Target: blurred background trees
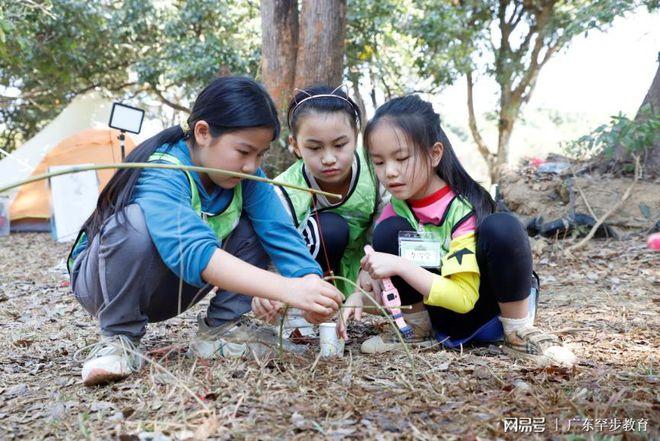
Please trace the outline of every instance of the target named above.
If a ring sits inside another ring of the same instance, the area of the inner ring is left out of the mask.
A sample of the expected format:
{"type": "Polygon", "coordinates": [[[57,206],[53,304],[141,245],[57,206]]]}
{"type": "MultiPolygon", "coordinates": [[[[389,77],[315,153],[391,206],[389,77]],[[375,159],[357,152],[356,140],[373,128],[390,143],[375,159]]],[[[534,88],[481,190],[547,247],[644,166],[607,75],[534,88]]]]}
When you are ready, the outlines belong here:
{"type": "MultiPolygon", "coordinates": [[[[434,93],[455,82],[464,82],[468,125],[471,139],[488,165],[491,180],[496,181],[508,159],[511,137],[524,107],[534,93],[542,67],[576,37],[590,31],[606,29],[614,19],[638,8],[658,9],[658,0],[609,0],[587,1],[534,0],[331,0],[320,2],[301,0],[173,0],[117,0],[82,2],[74,0],[0,0],[0,148],[10,151],[37,132],[63,109],[75,96],[96,88],[115,97],[139,101],[150,106],[166,125],[178,122],[202,87],[217,75],[234,74],[253,76],[265,84],[282,113],[294,89],[320,83],[347,84],[361,107],[370,111],[391,97],[410,92],[434,93]],[[497,105],[493,112],[498,135],[492,146],[485,139],[475,107],[474,85],[483,79],[497,82],[497,105]]],[[[272,174],[284,168],[292,159],[284,148],[272,149],[266,167],[272,174]]],[[[658,109],[648,105],[653,115],[658,109]]]]}

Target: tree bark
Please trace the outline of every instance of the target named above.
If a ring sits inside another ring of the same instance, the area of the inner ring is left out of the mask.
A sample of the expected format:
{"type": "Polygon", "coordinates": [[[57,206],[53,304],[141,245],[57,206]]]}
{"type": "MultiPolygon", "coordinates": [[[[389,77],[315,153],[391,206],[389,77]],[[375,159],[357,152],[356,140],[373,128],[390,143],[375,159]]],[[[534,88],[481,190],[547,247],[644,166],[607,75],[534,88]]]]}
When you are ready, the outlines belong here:
{"type": "Polygon", "coordinates": [[[310,0],[304,0],[301,8],[297,58],[294,87],[301,88],[316,84],[327,84],[333,86],[338,86],[342,82],[344,49],[346,22],[346,0],[326,0],[322,1],[310,0]]]}
{"type": "Polygon", "coordinates": [[[261,0],[262,56],[262,80],[277,106],[282,121],[294,84],[298,44],[299,25],[298,20],[298,9],[297,0],[261,0]]]}
{"type": "Polygon", "coordinates": [[[492,184],[496,182],[495,165],[496,156],[489,150],[487,145],[483,139],[477,125],[476,117],[474,109],[473,92],[474,85],[473,82],[472,72],[466,72],[467,86],[467,99],[469,126],[473,139],[477,145],[478,150],[486,162],[489,172],[492,184]]]}
{"type": "MultiPolygon", "coordinates": [[[[652,115],[657,115],[660,111],[660,64],[650,87],[638,110],[634,120],[639,123],[646,121],[652,115]]],[[[644,168],[646,174],[654,176],[660,174],[660,136],[656,136],[654,144],[644,152],[642,160],[644,168]]],[[[615,150],[614,155],[614,161],[619,162],[630,162],[633,160],[632,155],[623,145],[619,145],[615,150]]],[[[659,55],[659,62],[660,60],[660,52],[659,55]]]]}
{"type": "MultiPolygon", "coordinates": [[[[343,72],[344,45],[346,24],[346,0],[304,0],[299,14],[297,0],[261,0],[262,38],[262,80],[277,106],[281,123],[286,128],[286,112],[294,87],[301,88],[320,83],[337,86],[341,83],[343,72]]],[[[287,140],[283,137],[279,148],[270,149],[264,159],[264,167],[269,175],[274,176],[286,169],[292,162],[294,158],[286,149],[287,140]]]]}
{"type": "Polygon", "coordinates": [[[491,173],[494,177],[493,183],[498,181],[507,164],[509,155],[509,145],[515,122],[518,117],[521,103],[519,98],[514,97],[502,90],[502,98],[500,104],[500,109],[498,125],[498,142],[497,155],[494,169],[491,173]]]}

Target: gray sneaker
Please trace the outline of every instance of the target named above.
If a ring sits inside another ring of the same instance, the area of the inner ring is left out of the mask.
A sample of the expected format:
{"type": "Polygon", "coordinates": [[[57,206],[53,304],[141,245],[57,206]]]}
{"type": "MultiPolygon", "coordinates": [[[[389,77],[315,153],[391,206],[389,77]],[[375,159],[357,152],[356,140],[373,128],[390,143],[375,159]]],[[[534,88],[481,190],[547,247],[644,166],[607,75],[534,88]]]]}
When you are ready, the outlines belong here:
{"type": "Polygon", "coordinates": [[[123,379],[132,373],[140,370],[143,364],[143,360],[140,352],[138,348],[138,343],[133,341],[128,337],[124,335],[115,335],[117,336],[104,337],[97,343],[89,347],[84,348],[76,353],[75,357],[85,350],[91,349],[83,365],[82,372],[82,378],[84,386],[89,386],[102,384],[123,379]]]}
{"type": "MultiPolygon", "coordinates": [[[[278,331],[279,327],[268,326],[257,324],[248,317],[242,316],[236,320],[217,327],[212,327],[207,324],[204,317],[205,313],[201,313],[197,316],[198,328],[190,343],[190,354],[205,359],[217,357],[240,357],[244,355],[251,355],[258,359],[269,357],[277,354],[280,342],[278,331]]],[[[294,344],[284,338],[284,351],[302,353],[307,349],[303,346],[294,344]]]]}

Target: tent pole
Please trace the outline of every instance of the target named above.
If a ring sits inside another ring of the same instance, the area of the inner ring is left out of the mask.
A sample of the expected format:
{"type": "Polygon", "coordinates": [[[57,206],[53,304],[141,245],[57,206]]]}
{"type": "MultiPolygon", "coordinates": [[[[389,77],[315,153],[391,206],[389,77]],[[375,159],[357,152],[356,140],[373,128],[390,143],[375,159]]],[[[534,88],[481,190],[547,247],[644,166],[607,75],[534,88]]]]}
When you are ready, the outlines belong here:
{"type": "Polygon", "coordinates": [[[121,158],[122,162],[124,161],[125,157],[125,131],[122,130],[118,136],[118,138],[120,142],[121,154],[121,158]]]}

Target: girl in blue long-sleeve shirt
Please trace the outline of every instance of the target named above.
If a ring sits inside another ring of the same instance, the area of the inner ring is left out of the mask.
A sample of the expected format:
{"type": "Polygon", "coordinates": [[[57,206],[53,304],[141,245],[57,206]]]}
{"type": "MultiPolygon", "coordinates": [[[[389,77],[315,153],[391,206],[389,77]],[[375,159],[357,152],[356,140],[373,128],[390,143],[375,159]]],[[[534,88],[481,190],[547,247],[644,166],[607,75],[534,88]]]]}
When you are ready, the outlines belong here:
{"type": "MultiPolygon", "coordinates": [[[[84,225],[70,255],[69,262],[73,292],[84,308],[99,319],[102,339],[91,351],[82,371],[83,383],[91,385],[125,377],[142,366],[137,344],[146,331],[147,323],[173,318],[212,291],[216,292],[205,315],[198,317],[199,328],[191,344],[191,352],[202,357],[217,355],[239,355],[256,347],[247,342],[265,338],[265,334],[253,335],[239,318],[250,309],[250,297],[260,297],[289,304],[305,311],[309,321],[318,322],[328,319],[339,307],[343,297],[334,287],[320,278],[321,272],[281,204],[270,184],[219,174],[210,174],[168,169],[125,169],[117,172],[100,195],[97,208],[84,225]],[[269,257],[279,271],[279,275],[265,270],[269,257]]],[[[180,126],[169,128],[139,145],[127,158],[127,162],[148,162],[217,168],[265,177],[259,167],[264,153],[280,132],[274,104],[265,90],[250,78],[224,77],[211,82],[198,96],[188,120],[180,126]]]]}

